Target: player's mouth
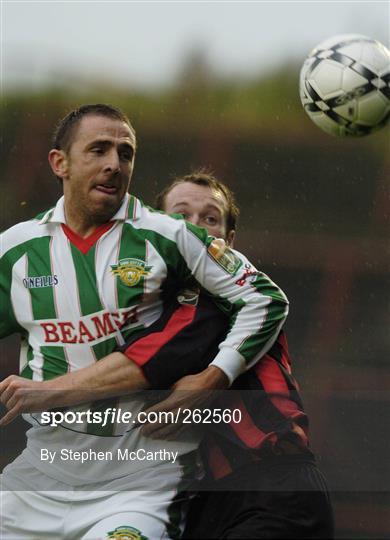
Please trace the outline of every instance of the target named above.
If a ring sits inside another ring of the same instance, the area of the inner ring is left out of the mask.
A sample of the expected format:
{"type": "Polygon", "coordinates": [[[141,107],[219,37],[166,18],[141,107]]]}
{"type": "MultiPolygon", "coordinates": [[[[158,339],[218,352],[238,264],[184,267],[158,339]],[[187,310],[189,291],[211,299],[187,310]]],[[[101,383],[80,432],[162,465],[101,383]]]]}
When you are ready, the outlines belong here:
{"type": "Polygon", "coordinates": [[[118,188],[119,187],[108,184],[98,184],[94,186],[94,190],[95,189],[102,193],[109,195],[113,195],[117,194],[118,190],[118,188]]]}

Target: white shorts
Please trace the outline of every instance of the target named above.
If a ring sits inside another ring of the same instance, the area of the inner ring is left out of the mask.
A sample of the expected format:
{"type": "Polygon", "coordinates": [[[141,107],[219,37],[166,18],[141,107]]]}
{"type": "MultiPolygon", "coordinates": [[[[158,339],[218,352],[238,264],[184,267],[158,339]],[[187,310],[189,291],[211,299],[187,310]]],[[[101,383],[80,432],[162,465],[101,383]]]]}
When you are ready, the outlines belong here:
{"type": "Polygon", "coordinates": [[[86,486],[73,487],[45,476],[20,456],[4,470],[1,480],[0,508],[1,512],[0,533],[1,540],[153,540],[181,537],[184,516],[188,502],[188,494],[177,489],[183,478],[181,467],[174,468],[165,464],[143,470],[108,483],[96,483],[86,486]],[[155,486],[153,491],[140,489],[146,484],[155,486]],[[32,490],[31,486],[44,486],[44,490],[32,490]]]}

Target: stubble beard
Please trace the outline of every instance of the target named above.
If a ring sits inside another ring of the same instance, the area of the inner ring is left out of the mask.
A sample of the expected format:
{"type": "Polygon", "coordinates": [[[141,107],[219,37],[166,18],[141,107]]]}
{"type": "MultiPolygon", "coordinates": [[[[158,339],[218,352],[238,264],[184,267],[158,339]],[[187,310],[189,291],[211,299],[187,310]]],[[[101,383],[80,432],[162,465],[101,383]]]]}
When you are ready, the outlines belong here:
{"type": "Polygon", "coordinates": [[[75,197],[70,197],[66,206],[67,221],[87,227],[92,227],[101,225],[110,221],[117,212],[123,200],[117,201],[104,201],[98,202],[86,196],[80,196],[79,192],[75,197]]]}
{"type": "Polygon", "coordinates": [[[117,202],[112,201],[112,202],[109,201],[104,204],[94,203],[90,201],[86,201],[86,205],[84,207],[84,216],[86,220],[92,225],[100,225],[107,222],[111,220],[113,216],[117,213],[121,204],[122,200],[117,202]]]}

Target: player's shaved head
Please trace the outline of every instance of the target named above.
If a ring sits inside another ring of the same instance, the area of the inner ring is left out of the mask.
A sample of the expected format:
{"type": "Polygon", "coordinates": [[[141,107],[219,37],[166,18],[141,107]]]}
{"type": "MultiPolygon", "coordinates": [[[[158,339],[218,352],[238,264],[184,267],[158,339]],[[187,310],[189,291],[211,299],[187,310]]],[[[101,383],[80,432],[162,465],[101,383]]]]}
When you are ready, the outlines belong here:
{"type": "Polygon", "coordinates": [[[111,105],[103,104],[97,103],[99,104],[87,104],[71,111],[58,123],[53,136],[52,147],[58,150],[62,150],[66,153],[68,153],[74,139],[78,127],[82,119],[88,115],[94,115],[101,116],[121,121],[127,124],[135,137],[135,131],[128,118],[121,110],[111,105]]]}

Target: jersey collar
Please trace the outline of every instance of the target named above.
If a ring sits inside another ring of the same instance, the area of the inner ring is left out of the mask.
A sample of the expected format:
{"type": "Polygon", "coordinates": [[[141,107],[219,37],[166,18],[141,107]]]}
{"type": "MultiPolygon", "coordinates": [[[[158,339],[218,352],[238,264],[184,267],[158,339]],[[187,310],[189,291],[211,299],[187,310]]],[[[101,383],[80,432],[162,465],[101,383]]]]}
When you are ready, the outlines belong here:
{"type": "MultiPolygon", "coordinates": [[[[126,194],[116,214],[112,217],[110,221],[124,221],[128,220],[133,221],[139,219],[141,211],[141,203],[137,198],[127,193],[126,194]]],[[[45,214],[39,222],[40,225],[50,223],[66,224],[64,204],[64,195],[57,202],[56,206],[45,213],[45,214]]]]}

